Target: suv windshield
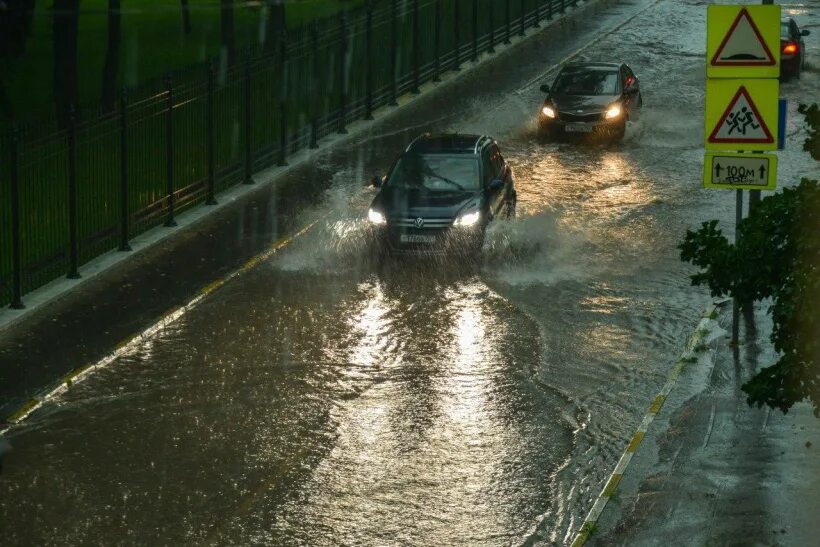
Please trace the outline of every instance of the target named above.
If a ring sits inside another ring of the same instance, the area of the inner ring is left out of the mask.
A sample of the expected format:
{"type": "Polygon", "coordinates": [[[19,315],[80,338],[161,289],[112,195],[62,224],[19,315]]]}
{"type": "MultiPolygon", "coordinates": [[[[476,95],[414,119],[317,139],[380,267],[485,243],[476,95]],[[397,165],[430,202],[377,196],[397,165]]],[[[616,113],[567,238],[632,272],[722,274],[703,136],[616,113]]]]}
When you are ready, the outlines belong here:
{"type": "Polygon", "coordinates": [[[617,93],[618,73],[615,71],[593,70],[585,71],[570,71],[561,73],[554,84],[554,92],[557,94],[568,95],[613,95],[617,93]]]}
{"type": "Polygon", "coordinates": [[[414,189],[423,188],[431,191],[476,190],[480,189],[479,166],[475,157],[459,157],[439,155],[429,155],[410,154],[402,156],[391,173],[387,185],[397,188],[414,189]]]}

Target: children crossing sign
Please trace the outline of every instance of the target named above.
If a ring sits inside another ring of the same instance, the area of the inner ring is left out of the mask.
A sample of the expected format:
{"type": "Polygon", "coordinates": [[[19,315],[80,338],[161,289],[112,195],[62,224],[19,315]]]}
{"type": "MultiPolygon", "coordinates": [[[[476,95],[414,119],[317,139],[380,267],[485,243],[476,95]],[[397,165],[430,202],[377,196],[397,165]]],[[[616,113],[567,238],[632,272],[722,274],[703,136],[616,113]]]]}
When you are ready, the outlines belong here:
{"type": "Polygon", "coordinates": [[[749,95],[745,86],[741,86],[718,121],[708,139],[709,143],[728,143],[737,144],[760,143],[773,143],[774,139],[755,104],[749,95]]]}
{"type": "Polygon", "coordinates": [[[780,6],[776,5],[734,6],[710,5],[708,9],[707,26],[707,78],[775,78],[779,76],[780,53],[780,6]]]}
{"type": "Polygon", "coordinates": [[[779,86],[777,80],[769,79],[748,80],[708,79],[707,84],[705,120],[705,148],[713,150],[741,150],[756,151],[773,150],[777,149],[778,113],[778,98],[779,86]]]}

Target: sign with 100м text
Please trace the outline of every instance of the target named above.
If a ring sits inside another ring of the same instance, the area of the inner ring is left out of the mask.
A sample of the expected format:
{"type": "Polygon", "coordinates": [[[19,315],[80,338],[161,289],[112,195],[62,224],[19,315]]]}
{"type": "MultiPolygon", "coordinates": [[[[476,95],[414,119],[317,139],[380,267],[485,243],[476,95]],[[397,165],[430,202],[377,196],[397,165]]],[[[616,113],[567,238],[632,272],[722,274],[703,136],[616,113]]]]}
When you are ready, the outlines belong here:
{"type": "Polygon", "coordinates": [[[765,190],[776,190],[777,155],[771,154],[746,154],[727,152],[706,152],[704,167],[704,184],[705,188],[730,189],[765,190]]]}

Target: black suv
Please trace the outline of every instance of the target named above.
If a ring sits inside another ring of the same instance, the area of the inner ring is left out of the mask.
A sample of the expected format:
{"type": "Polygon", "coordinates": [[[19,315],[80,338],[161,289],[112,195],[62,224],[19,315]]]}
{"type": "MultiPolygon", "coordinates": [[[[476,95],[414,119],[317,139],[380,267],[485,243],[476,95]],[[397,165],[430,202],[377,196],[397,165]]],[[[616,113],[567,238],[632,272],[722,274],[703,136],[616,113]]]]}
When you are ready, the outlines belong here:
{"type": "Polygon", "coordinates": [[[425,135],[415,139],[392,165],[385,177],[376,177],[371,182],[379,191],[368,210],[368,219],[384,249],[392,253],[435,254],[450,252],[472,254],[481,249],[487,224],[497,217],[507,218],[514,217],[516,198],[511,169],[506,163],[496,142],[487,136],[457,134],[425,135]]]}

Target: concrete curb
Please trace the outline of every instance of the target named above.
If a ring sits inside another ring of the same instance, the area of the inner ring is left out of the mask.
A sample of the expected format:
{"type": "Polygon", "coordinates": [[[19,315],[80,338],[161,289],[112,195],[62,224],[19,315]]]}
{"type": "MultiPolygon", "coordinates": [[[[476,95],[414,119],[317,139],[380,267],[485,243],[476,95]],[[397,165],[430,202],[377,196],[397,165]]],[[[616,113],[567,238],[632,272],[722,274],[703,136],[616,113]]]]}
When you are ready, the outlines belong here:
{"type": "Polygon", "coordinates": [[[723,332],[717,324],[716,320],[720,312],[719,308],[729,300],[725,299],[711,303],[704,312],[694,332],[690,337],[683,353],[671,370],[663,387],[655,397],[638,427],[593,505],[571,544],[574,547],[581,547],[595,532],[597,523],[609,500],[615,495],[618,486],[633,456],[637,451],[646,433],[688,364],[693,363],[700,363],[702,353],[707,349],[707,344],[715,339],[714,333],[723,332]]]}

